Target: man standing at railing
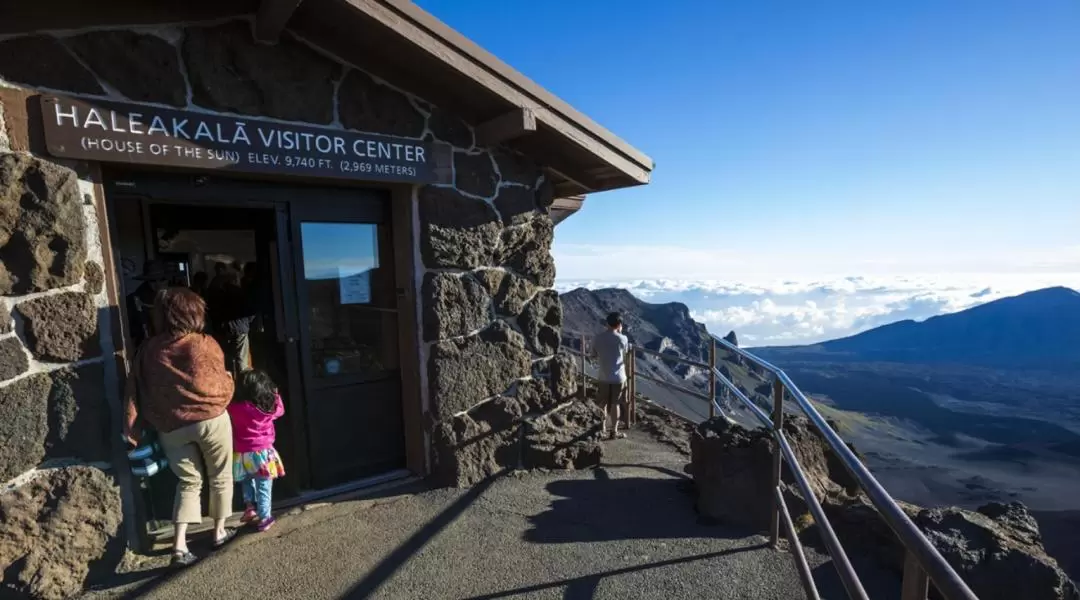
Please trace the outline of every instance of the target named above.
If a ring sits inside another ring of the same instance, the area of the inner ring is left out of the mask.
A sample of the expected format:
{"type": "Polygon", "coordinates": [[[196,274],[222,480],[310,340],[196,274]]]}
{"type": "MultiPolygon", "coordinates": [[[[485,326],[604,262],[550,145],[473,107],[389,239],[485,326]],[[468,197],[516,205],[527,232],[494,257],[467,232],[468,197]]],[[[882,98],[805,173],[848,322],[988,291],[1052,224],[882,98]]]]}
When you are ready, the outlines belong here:
{"type": "Polygon", "coordinates": [[[618,432],[621,409],[626,402],[626,389],[627,377],[625,367],[625,356],[629,349],[629,340],[622,332],[623,326],[621,316],[618,312],[607,315],[606,321],[608,329],[594,337],[592,347],[592,353],[598,363],[598,384],[597,403],[606,413],[601,436],[607,438],[607,422],[610,417],[612,428],[610,439],[625,438],[625,434],[618,432]]]}

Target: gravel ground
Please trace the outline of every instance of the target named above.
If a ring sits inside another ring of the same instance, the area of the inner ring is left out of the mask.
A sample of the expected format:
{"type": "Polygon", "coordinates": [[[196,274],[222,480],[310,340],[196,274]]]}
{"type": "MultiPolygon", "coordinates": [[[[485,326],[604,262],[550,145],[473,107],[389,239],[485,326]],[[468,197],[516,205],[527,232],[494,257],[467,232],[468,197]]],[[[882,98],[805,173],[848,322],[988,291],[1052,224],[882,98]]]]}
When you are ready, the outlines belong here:
{"type": "MultiPolygon", "coordinates": [[[[686,458],[638,430],[627,439],[607,443],[604,467],[587,471],[511,474],[467,490],[394,490],[381,497],[318,505],[281,517],[276,528],[265,534],[248,534],[185,571],[172,573],[155,568],[163,558],[148,560],[112,588],[88,592],[86,600],[129,597],[193,599],[356,598],[492,599],[501,598],[694,598],[787,600],[805,598],[790,554],[767,549],[766,538],[722,527],[698,525],[682,471],[686,458]]],[[[840,598],[825,558],[811,551],[810,562],[823,577],[823,597],[840,598]]]]}

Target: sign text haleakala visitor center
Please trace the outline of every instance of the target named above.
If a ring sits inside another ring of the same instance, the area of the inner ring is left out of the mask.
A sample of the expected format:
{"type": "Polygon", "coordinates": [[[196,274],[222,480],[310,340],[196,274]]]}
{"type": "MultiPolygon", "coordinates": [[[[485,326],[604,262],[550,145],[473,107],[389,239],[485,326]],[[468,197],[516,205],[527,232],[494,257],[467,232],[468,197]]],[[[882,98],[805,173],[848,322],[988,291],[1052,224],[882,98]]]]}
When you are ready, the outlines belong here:
{"type": "Polygon", "coordinates": [[[347,179],[434,183],[449,176],[450,147],[415,139],[358,133],[277,122],[166,109],[143,105],[42,96],[42,110],[46,147],[53,156],[117,163],[156,165],[347,179]]]}

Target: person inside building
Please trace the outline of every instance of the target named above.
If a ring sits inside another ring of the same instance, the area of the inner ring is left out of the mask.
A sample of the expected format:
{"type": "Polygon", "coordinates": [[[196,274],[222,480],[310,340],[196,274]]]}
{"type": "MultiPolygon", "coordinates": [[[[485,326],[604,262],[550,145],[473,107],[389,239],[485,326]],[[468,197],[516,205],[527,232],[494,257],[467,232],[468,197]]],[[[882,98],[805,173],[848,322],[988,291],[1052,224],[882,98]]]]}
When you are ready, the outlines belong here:
{"type": "Polygon", "coordinates": [[[224,283],[226,274],[228,270],[226,265],[221,262],[214,262],[214,276],[208,285],[208,290],[218,290],[224,283]]]}
{"type": "Polygon", "coordinates": [[[132,293],[127,296],[126,300],[130,334],[134,347],[138,348],[144,341],[155,334],[152,316],[156,294],[161,290],[167,287],[169,278],[163,263],[156,260],[146,260],[141,274],[134,279],[142,281],[132,293]]]}
{"type": "Polygon", "coordinates": [[[153,317],[157,334],[147,339],[134,358],[126,386],[124,432],[130,445],[137,445],[150,428],[157,435],[170,467],[179,480],[175,498],[173,519],[175,526],[172,562],[173,566],[188,566],[197,560],[187,547],[187,528],[202,521],[201,492],[204,479],[209,482],[209,515],[214,521],[214,548],[220,547],[234,537],[236,532],[224,526],[232,511],[233,489],[232,454],[233,450],[231,422],[226,410],[234,393],[234,380],[225,367],[225,357],[219,344],[204,332],[206,309],[204,300],[188,288],[175,287],[159,291],[155,299],[153,317]]]}
{"type": "Polygon", "coordinates": [[[209,275],[204,271],[197,271],[192,279],[191,289],[205,299],[207,289],[209,282],[209,275]]]}
{"type": "Polygon", "coordinates": [[[602,437],[607,438],[608,420],[612,421],[610,439],[625,438],[625,434],[618,431],[621,413],[626,401],[626,387],[627,377],[625,369],[625,358],[629,348],[629,339],[622,333],[623,327],[621,315],[616,312],[608,315],[606,319],[606,330],[593,338],[592,351],[598,365],[598,385],[597,402],[605,412],[605,418],[602,428],[602,437]]]}
{"type": "Polygon", "coordinates": [[[247,369],[251,368],[249,331],[255,315],[255,309],[242,287],[239,272],[228,270],[222,275],[219,287],[209,289],[207,301],[214,335],[224,351],[228,369],[235,374],[247,369]]]}

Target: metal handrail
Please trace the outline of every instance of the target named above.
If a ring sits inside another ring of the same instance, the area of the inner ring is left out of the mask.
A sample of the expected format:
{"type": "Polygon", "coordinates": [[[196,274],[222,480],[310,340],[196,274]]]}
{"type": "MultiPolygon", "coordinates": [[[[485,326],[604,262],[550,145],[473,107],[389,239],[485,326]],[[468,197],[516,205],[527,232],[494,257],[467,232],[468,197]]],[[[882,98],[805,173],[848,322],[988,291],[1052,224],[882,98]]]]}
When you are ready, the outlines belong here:
{"type": "MultiPolygon", "coordinates": [[[[713,338],[723,346],[772,373],[776,378],[781,394],[786,389],[846,468],[914,560],[905,560],[905,570],[914,566],[922,569],[947,600],[979,600],[963,580],[851,450],[783,370],[723,339],[713,338]]],[[[915,598],[926,599],[927,591],[904,589],[902,599],[915,598]]],[[[783,449],[786,444],[781,431],[774,426],[774,434],[783,449]]],[[[789,459],[793,466],[792,471],[802,470],[792,455],[789,459]]],[[[733,387],[719,372],[714,372],[726,386],[733,387]]],[[[917,580],[921,578],[904,576],[904,581],[917,580]]]]}
{"type": "MultiPolygon", "coordinates": [[[[791,396],[858,484],[906,550],[901,599],[906,600],[926,600],[929,591],[927,582],[931,580],[946,600],[979,600],[967,585],[862,463],[784,371],[751,353],[721,338],[713,337],[709,364],[632,345],[627,357],[631,395],[631,416],[634,412],[635,380],[641,378],[659,383],[699,398],[709,397],[660,379],[637,373],[635,356],[637,352],[706,369],[711,373],[710,389],[710,416],[725,412],[716,399],[715,381],[719,381],[770,431],[778,450],[774,453],[772,510],[770,535],[773,546],[777,547],[781,530],[788,540],[798,567],[800,578],[809,598],[816,600],[820,597],[810,572],[802,545],[796,533],[780,487],[781,460],[786,461],[809,510],[821,532],[821,537],[850,599],[868,600],[867,594],[831,525],[783,431],[783,403],[785,392],[791,396]],[[774,375],[772,418],[717,368],[715,356],[717,343],[774,375]]],[[[581,350],[562,346],[582,359],[582,386],[585,382],[586,340],[581,336],[581,350]]]]}

